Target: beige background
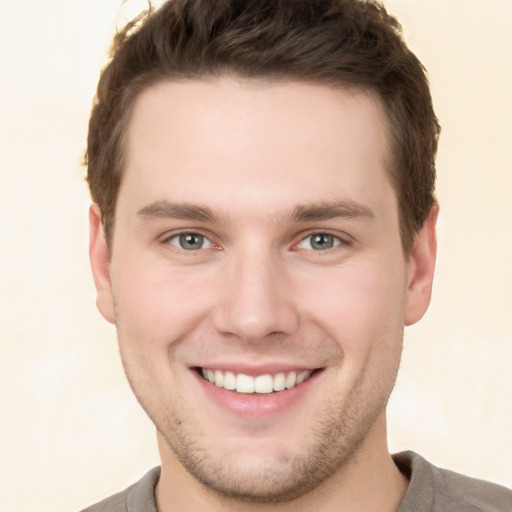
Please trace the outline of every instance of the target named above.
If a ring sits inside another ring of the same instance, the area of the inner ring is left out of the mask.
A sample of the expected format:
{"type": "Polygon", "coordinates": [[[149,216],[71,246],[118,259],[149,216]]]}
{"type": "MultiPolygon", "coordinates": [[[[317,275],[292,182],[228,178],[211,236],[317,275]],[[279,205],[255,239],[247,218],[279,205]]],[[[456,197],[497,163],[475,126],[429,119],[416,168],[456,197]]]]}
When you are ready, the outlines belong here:
{"type": "MultiPolygon", "coordinates": [[[[91,98],[116,21],[130,14],[117,12],[121,0],[0,0],[0,471],[0,512],[73,511],[124,487],[158,462],[153,429],[127,387],[118,358],[114,330],[96,312],[87,256],[87,192],[80,165],[91,98]]],[[[398,385],[390,405],[390,440],[393,451],[412,447],[440,465],[512,486],[512,17],[512,0],[424,0],[389,0],[386,5],[401,19],[410,44],[430,71],[436,108],[444,129],[439,157],[440,249],[432,307],[424,320],[406,332],[406,347],[398,385]]]]}

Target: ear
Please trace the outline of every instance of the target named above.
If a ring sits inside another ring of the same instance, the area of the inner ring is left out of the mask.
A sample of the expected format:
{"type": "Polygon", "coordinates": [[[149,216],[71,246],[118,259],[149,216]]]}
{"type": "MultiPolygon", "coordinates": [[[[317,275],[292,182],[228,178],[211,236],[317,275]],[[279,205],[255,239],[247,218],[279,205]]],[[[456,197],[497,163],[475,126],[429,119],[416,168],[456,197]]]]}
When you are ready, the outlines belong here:
{"type": "Polygon", "coordinates": [[[95,285],[97,292],[96,304],[98,309],[104,318],[111,323],[115,323],[114,306],[110,276],[110,251],[105,240],[103,223],[100,209],[98,205],[93,203],[89,210],[89,226],[90,230],[89,251],[89,256],[95,285]]]}
{"type": "Polygon", "coordinates": [[[405,325],[412,325],[421,319],[427,310],[431,299],[432,286],[436,257],[437,245],[436,226],[439,210],[439,205],[435,202],[430,211],[429,215],[421,229],[416,236],[413,248],[409,259],[407,300],[405,318],[405,325]]]}

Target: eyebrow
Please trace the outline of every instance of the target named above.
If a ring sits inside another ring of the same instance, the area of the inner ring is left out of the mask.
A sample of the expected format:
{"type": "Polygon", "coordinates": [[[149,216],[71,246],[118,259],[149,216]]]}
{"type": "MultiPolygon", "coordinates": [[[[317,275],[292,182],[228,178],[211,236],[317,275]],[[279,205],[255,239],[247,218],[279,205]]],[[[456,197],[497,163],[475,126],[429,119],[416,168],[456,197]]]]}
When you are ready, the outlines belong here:
{"type": "Polygon", "coordinates": [[[345,218],[349,219],[360,218],[375,218],[374,212],[367,206],[357,202],[344,200],[340,201],[299,206],[295,209],[292,215],[292,219],[296,222],[305,222],[329,220],[339,218],[345,218]]]}
{"type": "Polygon", "coordinates": [[[171,218],[185,220],[192,220],[204,222],[214,222],[218,220],[217,216],[212,211],[210,208],[186,203],[174,203],[164,200],[160,201],[156,201],[144,207],[137,212],[137,216],[149,218],[171,218]]]}
{"type": "MultiPolygon", "coordinates": [[[[300,205],[295,208],[290,215],[285,215],[282,217],[285,222],[288,219],[296,223],[329,220],[339,218],[353,219],[356,218],[374,218],[375,214],[370,208],[360,203],[344,200],[340,201],[316,203],[308,205],[300,205]]],[[[212,223],[221,223],[221,218],[217,215],[208,207],[187,203],[175,203],[165,200],[161,200],[149,204],[138,211],[137,216],[145,218],[155,218],[189,220],[212,223]]],[[[224,220],[228,216],[223,216],[224,220]]]]}

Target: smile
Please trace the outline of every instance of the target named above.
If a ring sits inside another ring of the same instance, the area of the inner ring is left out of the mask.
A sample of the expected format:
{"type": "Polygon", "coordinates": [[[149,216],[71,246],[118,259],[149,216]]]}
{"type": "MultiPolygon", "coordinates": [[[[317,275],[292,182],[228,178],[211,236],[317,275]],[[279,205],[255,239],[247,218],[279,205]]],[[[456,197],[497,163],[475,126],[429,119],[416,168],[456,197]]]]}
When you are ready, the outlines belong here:
{"type": "Polygon", "coordinates": [[[293,388],[305,382],[312,374],[314,370],[307,370],[299,372],[293,371],[285,373],[281,372],[273,375],[269,374],[265,374],[254,377],[241,373],[237,374],[230,371],[213,370],[201,367],[200,372],[203,378],[218,387],[242,393],[256,393],[267,394],[293,388]]]}

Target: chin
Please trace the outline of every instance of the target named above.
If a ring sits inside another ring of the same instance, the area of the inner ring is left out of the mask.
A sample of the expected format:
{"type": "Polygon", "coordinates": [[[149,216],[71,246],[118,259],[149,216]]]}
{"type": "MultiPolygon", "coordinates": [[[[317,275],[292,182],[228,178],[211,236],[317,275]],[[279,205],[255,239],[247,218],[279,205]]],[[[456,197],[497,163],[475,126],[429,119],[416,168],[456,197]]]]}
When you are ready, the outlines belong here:
{"type": "Polygon", "coordinates": [[[161,432],[165,440],[166,447],[179,462],[182,467],[208,490],[228,499],[257,503],[285,503],[300,498],[349,466],[371,430],[375,418],[368,418],[367,424],[360,424],[358,429],[352,430],[353,425],[343,425],[341,429],[333,430],[332,422],[322,422],[317,425],[309,439],[301,442],[291,439],[284,440],[247,438],[245,442],[226,444],[226,436],[213,444],[215,448],[205,443],[205,438],[197,431],[193,433],[189,430],[185,433],[175,429],[167,434],[161,432]]]}

